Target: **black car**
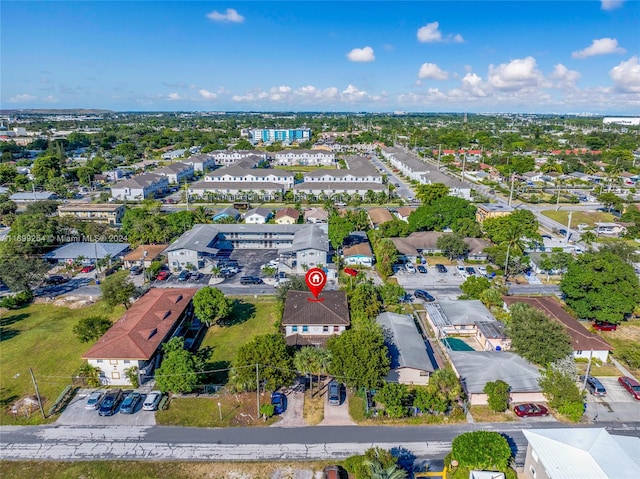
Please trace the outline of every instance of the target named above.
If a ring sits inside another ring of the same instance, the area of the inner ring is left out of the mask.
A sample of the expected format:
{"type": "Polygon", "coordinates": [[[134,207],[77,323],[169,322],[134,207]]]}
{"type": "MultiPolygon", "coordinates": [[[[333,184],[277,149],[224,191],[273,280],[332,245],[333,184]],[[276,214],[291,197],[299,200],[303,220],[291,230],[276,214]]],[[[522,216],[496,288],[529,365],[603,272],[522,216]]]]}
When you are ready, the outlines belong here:
{"type": "Polygon", "coordinates": [[[122,398],[123,394],[122,389],[115,389],[107,393],[103,400],[99,408],[99,416],[110,416],[114,414],[116,409],[122,398]]]}
{"type": "Polygon", "coordinates": [[[436,264],[435,266],[438,272],[441,273],[445,273],[447,272],[447,268],[442,264],[436,264]]]}
{"type": "Polygon", "coordinates": [[[419,289],[415,291],[414,296],[427,302],[434,302],[435,298],[427,292],[427,291],[419,289]]]}
{"type": "Polygon", "coordinates": [[[142,269],[140,266],[136,265],[134,265],[134,266],[130,268],[130,273],[134,275],[136,275],[141,274],[143,270],[142,269]]]}
{"type": "Polygon", "coordinates": [[[178,281],[182,281],[181,282],[189,280],[191,276],[191,273],[187,270],[182,270],[179,275],[178,277],[178,281]]]}
{"type": "Polygon", "coordinates": [[[558,232],[560,235],[565,236],[567,235],[567,230],[565,229],[560,229],[558,232]]]}
{"type": "Polygon", "coordinates": [[[62,276],[58,275],[53,275],[46,279],[46,283],[49,284],[57,285],[62,284],[68,281],[68,279],[62,276]]]}
{"type": "Polygon", "coordinates": [[[241,278],[240,283],[244,285],[249,284],[262,284],[263,280],[260,278],[253,276],[244,276],[242,277],[241,278]]]}
{"type": "Polygon", "coordinates": [[[465,269],[468,274],[471,275],[475,275],[476,273],[475,269],[472,267],[466,267],[465,269]]]}
{"type": "Polygon", "coordinates": [[[416,268],[419,273],[423,274],[427,274],[427,272],[428,272],[426,267],[422,265],[418,265],[416,268]]]}

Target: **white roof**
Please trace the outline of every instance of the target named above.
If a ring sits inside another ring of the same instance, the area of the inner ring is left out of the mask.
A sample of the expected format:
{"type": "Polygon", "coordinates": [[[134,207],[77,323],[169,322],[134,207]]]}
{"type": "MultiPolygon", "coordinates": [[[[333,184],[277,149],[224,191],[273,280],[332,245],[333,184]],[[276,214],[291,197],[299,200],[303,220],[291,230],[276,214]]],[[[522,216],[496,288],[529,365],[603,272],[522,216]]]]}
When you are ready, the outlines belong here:
{"type": "Polygon", "coordinates": [[[550,477],[557,479],[601,479],[605,478],[626,479],[635,479],[640,477],[640,438],[610,435],[604,428],[563,428],[559,429],[542,429],[522,430],[526,438],[550,477]]]}

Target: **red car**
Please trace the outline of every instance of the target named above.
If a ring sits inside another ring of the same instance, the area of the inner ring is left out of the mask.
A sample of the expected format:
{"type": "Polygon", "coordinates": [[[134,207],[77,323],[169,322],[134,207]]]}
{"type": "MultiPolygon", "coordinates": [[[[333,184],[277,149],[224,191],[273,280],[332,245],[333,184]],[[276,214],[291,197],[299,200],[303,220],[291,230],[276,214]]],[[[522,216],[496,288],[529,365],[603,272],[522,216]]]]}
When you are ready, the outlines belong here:
{"type": "Polygon", "coordinates": [[[615,324],[610,323],[601,321],[595,321],[593,325],[593,328],[599,331],[614,331],[617,329],[617,325],[615,324]]]}
{"type": "Polygon", "coordinates": [[[163,281],[168,279],[171,274],[170,272],[166,271],[162,270],[164,271],[160,271],[156,277],[156,280],[163,281]]]}
{"type": "Polygon", "coordinates": [[[520,417],[541,416],[549,416],[548,409],[541,405],[537,404],[528,403],[526,404],[522,404],[514,407],[514,411],[516,415],[520,417]]]}
{"type": "Polygon", "coordinates": [[[88,273],[94,270],[95,267],[92,265],[86,265],[88,266],[84,266],[81,270],[82,273],[88,273]]]}
{"type": "Polygon", "coordinates": [[[634,379],[630,377],[618,377],[618,381],[636,400],[640,400],[640,384],[634,379]]]}
{"type": "Polygon", "coordinates": [[[359,271],[352,268],[344,268],[344,271],[346,274],[354,277],[357,276],[358,272],[359,271]]]}

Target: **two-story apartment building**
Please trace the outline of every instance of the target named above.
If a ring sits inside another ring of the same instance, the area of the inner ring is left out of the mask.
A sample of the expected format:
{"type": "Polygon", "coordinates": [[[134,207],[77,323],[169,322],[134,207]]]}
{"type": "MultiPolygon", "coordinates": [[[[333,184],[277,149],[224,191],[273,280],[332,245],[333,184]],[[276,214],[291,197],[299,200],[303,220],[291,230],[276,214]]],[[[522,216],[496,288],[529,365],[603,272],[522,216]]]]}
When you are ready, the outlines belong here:
{"type": "Polygon", "coordinates": [[[151,173],[146,173],[118,183],[111,187],[111,198],[118,200],[131,201],[142,200],[146,198],[153,197],[157,194],[164,194],[168,188],[169,182],[167,177],[151,173]]]}
{"type": "Polygon", "coordinates": [[[214,151],[207,154],[212,157],[216,165],[227,166],[235,164],[243,160],[248,159],[255,162],[257,164],[267,161],[267,154],[268,153],[256,150],[222,150],[218,151],[214,151]]]}
{"type": "Polygon", "coordinates": [[[194,172],[194,166],[190,164],[181,162],[176,162],[156,170],[155,171],[156,174],[163,176],[167,178],[170,184],[174,184],[193,178],[194,172]]]}
{"type": "Polygon", "coordinates": [[[120,225],[125,212],[125,206],[118,204],[103,204],[81,203],[69,203],[58,206],[58,213],[60,217],[73,217],[80,220],[91,221],[104,224],[115,225],[120,225]]]}
{"type": "Polygon", "coordinates": [[[214,156],[211,154],[196,154],[198,155],[193,155],[186,159],[182,160],[183,163],[187,164],[192,166],[195,172],[205,172],[210,170],[216,167],[216,162],[214,156]]]}
{"type": "Polygon", "coordinates": [[[174,289],[161,289],[151,288],[147,293],[137,300],[111,328],[82,356],[90,365],[99,369],[101,382],[106,385],[131,385],[127,372],[132,368],[137,368],[140,383],[151,377],[153,372],[159,365],[162,358],[161,345],[176,335],[180,335],[193,316],[192,299],[197,290],[184,288],[174,289]]]}
{"type": "Polygon", "coordinates": [[[286,165],[323,166],[331,166],[335,164],[335,153],[330,151],[317,149],[310,150],[306,149],[295,149],[291,150],[285,150],[274,153],[275,163],[279,165],[286,165]]]}
{"type": "Polygon", "coordinates": [[[205,176],[205,182],[241,182],[247,184],[246,189],[260,190],[260,184],[265,183],[280,184],[285,189],[291,189],[294,184],[294,174],[285,170],[273,169],[264,169],[246,168],[236,165],[232,166],[224,167],[214,171],[205,176]]]}
{"type": "Polygon", "coordinates": [[[320,294],[320,301],[316,301],[311,293],[307,291],[294,291],[290,290],[287,294],[282,319],[282,323],[285,333],[285,340],[289,346],[309,346],[324,347],[329,339],[342,333],[350,326],[349,310],[346,292],[341,290],[333,291],[325,291],[320,294]]]}

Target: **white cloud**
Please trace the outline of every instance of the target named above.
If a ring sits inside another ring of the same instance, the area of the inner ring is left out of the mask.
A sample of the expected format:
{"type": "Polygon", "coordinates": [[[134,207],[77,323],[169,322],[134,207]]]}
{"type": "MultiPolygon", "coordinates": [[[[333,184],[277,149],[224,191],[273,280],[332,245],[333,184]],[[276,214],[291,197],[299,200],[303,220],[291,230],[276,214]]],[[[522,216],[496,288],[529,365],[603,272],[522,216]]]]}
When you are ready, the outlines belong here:
{"type": "Polygon", "coordinates": [[[172,92],[171,94],[170,92],[166,99],[170,101],[176,101],[185,99],[177,92],[172,92]]]}
{"type": "Polygon", "coordinates": [[[43,98],[43,102],[48,103],[56,103],[59,101],[58,98],[57,98],[52,95],[48,95],[47,97],[43,98]]]}
{"type": "Polygon", "coordinates": [[[536,60],[530,56],[523,59],[516,59],[507,64],[501,64],[498,66],[490,65],[489,68],[488,80],[490,85],[499,90],[508,90],[506,91],[520,90],[525,88],[538,86],[543,81],[543,75],[536,67],[536,60]]]}
{"type": "Polygon", "coordinates": [[[463,78],[461,82],[462,84],[461,86],[463,90],[475,96],[479,97],[483,97],[487,96],[487,93],[481,77],[474,73],[467,73],[463,78]]]}
{"type": "Polygon", "coordinates": [[[607,11],[614,10],[621,7],[623,5],[624,1],[625,0],[601,0],[601,9],[607,11]]]}
{"type": "Polygon", "coordinates": [[[638,60],[638,56],[633,56],[628,60],[622,62],[610,70],[609,75],[614,82],[615,88],[618,91],[628,93],[640,93],[640,64],[638,60]]]}
{"type": "Polygon", "coordinates": [[[227,23],[244,23],[245,17],[241,15],[234,9],[228,8],[225,13],[221,13],[217,11],[213,11],[206,15],[206,17],[213,21],[227,23]]]}
{"type": "Polygon", "coordinates": [[[417,30],[417,40],[422,43],[437,43],[442,42],[461,43],[465,42],[463,38],[460,34],[448,34],[445,38],[439,28],[439,22],[435,22],[429,23],[417,30]]]}
{"type": "Polygon", "coordinates": [[[627,52],[624,48],[620,47],[616,39],[608,38],[594,39],[591,45],[582,50],[572,52],[572,57],[578,59],[582,59],[593,56],[611,54],[617,53],[618,55],[627,52]]]}
{"type": "Polygon", "coordinates": [[[20,94],[13,97],[9,98],[8,102],[13,103],[19,103],[30,102],[36,99],[36,97],[32,95],[28,94],[20,94]]]}
{"type": "Polygon", "coordinates": [[[367,46],[363,48],[355,48],[348,53],[347,56],[348,59],[353,62],[371,62],[375,60],[374,50],[371,47],[367,46]]]}
{"type": "Polygon", "coordinates": [[[424,63],[420,68],[418,73],[418,77],[422,79],[428,78],[429,79],[442,80],[446,80],[448,77],[448,73],[440,68],[437,64],[431,63],[424,63]]]}
{"type": "Polygon", "coordinates": [[[346,101],[351,102],[360,101],[364,99],[368,96],[366,91],[359,90],[358,88],[351,84],[349,84],[346,89],[341,92],[341,97],[346,101]]]}
{"type": "Polygon", "coordinates": [[[218,95],[216,93],[208,91],[209,90],[204,89],[200,89],[199,92],[200,96],[205,99],[207,100],[211,100],[216,99],[218,95]]]}
{"type": "Polygon", "coordinates": [[[304,101],[316,100],[317,101],[329,101],[338,98],[339,92],[336,87],[331,87],[324,89],[319,89],[311,85],[307,85],[299,88],[295,91],[295,95],[299,97],[304,101]]]}
{"type": "Polygon", "coordinates": [[[555,86],[559,88],[575,87],[575,84],[581,76],[579,72],[574,70],[570,70],[563,64],[560,63],[555,65],[553,72],[548,77],[556,82],[551,86],[555,86]]]}

